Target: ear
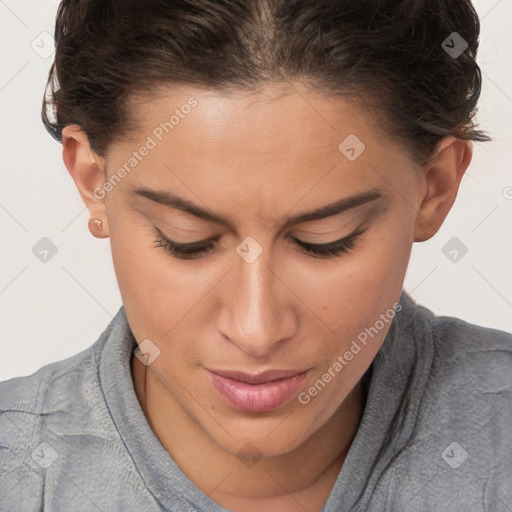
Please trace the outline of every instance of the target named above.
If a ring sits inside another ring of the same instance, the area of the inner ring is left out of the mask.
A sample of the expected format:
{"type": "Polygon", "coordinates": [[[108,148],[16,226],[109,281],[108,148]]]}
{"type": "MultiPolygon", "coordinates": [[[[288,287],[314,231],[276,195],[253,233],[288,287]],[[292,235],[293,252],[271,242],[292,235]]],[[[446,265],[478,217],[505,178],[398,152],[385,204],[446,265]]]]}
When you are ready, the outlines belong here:
{"type": "Polygon", "coordinates": [[[462,178],[472,158],[472,149],[471,142],[450,137],[441,140],[434,153],[423,167],[426,191],[417,215],[414,230],[414,241],[419,242],[427,240],[433,236],[440,228],[455,201],[462,178]]]}
{"type": "Polygon", "coordinates": [[[62,130],[63,162],[74,181],[79,193],[88,209],[90,217],[89,228],[94,236],[101,238],[108,236],[108,222],[106,212],[104,183],[105,179],[105,161],[91,149],[87,136],[78,125],[68,125],[62,130]]]}

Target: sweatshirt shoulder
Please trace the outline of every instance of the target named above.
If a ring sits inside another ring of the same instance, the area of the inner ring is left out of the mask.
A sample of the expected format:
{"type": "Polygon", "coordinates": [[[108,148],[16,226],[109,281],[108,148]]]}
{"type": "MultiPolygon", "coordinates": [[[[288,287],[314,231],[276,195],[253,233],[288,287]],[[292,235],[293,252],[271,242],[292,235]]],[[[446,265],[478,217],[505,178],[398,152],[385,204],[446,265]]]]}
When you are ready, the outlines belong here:
{"type": "Polygon", "coordinates": [[[402,321],[404,338],[417,347],[417,361],[403,400],[404,408],[409,410],[412,404],[418,404],[418,410],[409,426],[407,443],[393,461],[392,482],[396,499],[413,509],[437,510],[454,500],[465,510],[498,510],[502,504],[499,497],[510,494],[510,476],[512,472],[512,349],[512,334],[501,330],[477,325],[456,317],[438,316],[427,308],[416,304],[406,310],[409,314],[402,321]],[[420,373],[425,376],[424,385],[416,387],[413,376],[420,373]],[[463,489],[464,492],[454,494],[454,489],[463,489]],[[398,480],[401,486],[393,484],[398,480]],[[483,508],[476,508],[481,503],[483,508]]]}
{"type": "Polygon", "coordinates": [[[76,398],[71,390],[79,391],[85,380],[90,385],[97,374],[98,355],[95,351],[95,344],[84,350],[65,359],[45,365],[30,375],[12,378],[8,380],[0,382],[0,412],[22,412],[35,415],[45,414],[47,408],[57,404],[62,406],[76,398]]]}
{"type": "Polygon", "coordinates": [[[458,318],[445,316],[434,316],[432,322],[434,346],[437,366],[444,366],[456,375],[463,372],[466,378],[472,381],[490,389],[494,381],[497,386],[501,387],[507,382],[511,392],[512,390],[512,334],[502,330],[473,324],[458,318]]]}
{"type": "Polygon", "coordinates": [[[432,367],[440,370],[444,368],[456,373],[461,370],[461,366],[471,365],[475,370],[479,367],[484,370],[490,367],[496,370],[499,368],[510,371],[512,363],[512,333],[498,329],[474,324],[457,317],[438,315],[427,307],[417,303],[405,292],[400,300],[404,312],[400,314],[401,329],[405,335],[415,339],[417,343],[425,347],[430,346],[433,354],[432,367]]]}
{"type": "Polygon", "coordinates": [[[94,344],[81,352],[65,359],[45,365],[31,375],[13,378],[0,383],[0,507],[23,501],[25,510],[41,510],[44,499],[45,471],[59,457],[65,457],[62,448],[64,438],[76,443],[75,433],[81,429],[88,414],[98,395],[95,390],[99,388],[99,382],[97,378],[97,366],[99,355],[94,344]]]}
{"type": "Polygon", "coordinates": [[[457,438],[466,437],[467,441],[478,433],[482,447],[487,443],[489,451],[499,446],[508,453],[512,453],[512,431],[509,426],[512,419],[512,334],[502,330],[477,325],[455,317],[431,315],[427,327],[430,331],[429,336],[424,338],[424,343],[429,337],[432,341],[432,358],[421,406],[424,420],[430,432],[437,432],[457,438]]]}
{"type": "Polygon", "coordinates": [[[99,367],[101,346],[97,342],[86,349],[70,357],[44,366],[31,375],[9,379],[0,383],[0,458],[4,458],[7,450],[9,457],[26,460],[31,464],[32,451],[42,443],[65,438],[70,440],[85,436],[110,439],[113,434],[107,429],[109,413],[104,399],[99,376],[99,367]]]}

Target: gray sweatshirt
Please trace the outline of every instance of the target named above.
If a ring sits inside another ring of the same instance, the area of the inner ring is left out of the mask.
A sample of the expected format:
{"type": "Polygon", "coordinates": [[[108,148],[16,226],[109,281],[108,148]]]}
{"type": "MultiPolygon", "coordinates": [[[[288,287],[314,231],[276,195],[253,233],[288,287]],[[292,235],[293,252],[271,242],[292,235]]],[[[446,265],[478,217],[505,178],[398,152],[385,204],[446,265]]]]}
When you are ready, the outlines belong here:
{"type": "MultiPolygon", "coordinates": [[[[425,512],[512,512],[512,334],[474,325],[455,318],[438,316],[418,305],[404,291],[400,300],[403,309],[396,313],[382,347],[372,363],[368,396],[361,423],[323,512],[425,512]]],[[[93,346],[69,358],[47,365],[31,375],[0,382],[0,510],[12,512],[171,511],[224,511],[185,476],[152,432],[136,396],[131,375],[131,360],[136,344],[122,306],[93,346]]]]}

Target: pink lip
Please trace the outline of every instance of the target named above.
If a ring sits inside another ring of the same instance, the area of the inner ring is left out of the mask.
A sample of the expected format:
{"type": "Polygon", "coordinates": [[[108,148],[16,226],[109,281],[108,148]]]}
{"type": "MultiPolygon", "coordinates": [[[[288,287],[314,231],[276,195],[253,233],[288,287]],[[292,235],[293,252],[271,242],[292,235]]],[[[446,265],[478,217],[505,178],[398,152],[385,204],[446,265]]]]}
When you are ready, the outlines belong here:
{"type": "Polygon", "coordinates": [[[285,403],[298,392],[309,370],[272,370],[253,375],[235,371],[221,370],[207,370],[212,384],[221,397],[230,405],[238,410],[249,412],[266,412],[277,408],[285,403]]]}

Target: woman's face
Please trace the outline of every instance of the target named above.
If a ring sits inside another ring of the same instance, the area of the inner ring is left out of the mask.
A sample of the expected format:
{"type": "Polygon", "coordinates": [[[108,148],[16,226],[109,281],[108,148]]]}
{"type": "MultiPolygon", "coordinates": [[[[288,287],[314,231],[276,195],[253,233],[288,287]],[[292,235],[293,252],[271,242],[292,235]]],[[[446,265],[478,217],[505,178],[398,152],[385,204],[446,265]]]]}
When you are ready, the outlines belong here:
{"type": "Polygon", "coordinates": [[[168,94],[140,104],[135,113],[142,124],[136,138],[112,146],[106,156],[107,185],[95,194],[105,200],[114,266],[128,320],[136,338],[149,358],[150,367],[174,400],[219,446],[235,454],[249,441],[263,455],[283,454],[297,447],[328,422],[367,369],[383,341],[402,288],[418,218],[418,209],[426,193],[425,175],[402,144],[380,133],[378,120],[346,99],[321,96],[299,87],[285,90],[267,89],[264,93],[226,96],[195,88],[169,89],[168,94]],[[188,248],[183,257],[171,254],[166,238],[180,244],[195,244],[206,249],[196,255],[188,248]],[[339,245],[337,255],[310,253],[304,244],[339,245]]]}

